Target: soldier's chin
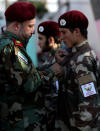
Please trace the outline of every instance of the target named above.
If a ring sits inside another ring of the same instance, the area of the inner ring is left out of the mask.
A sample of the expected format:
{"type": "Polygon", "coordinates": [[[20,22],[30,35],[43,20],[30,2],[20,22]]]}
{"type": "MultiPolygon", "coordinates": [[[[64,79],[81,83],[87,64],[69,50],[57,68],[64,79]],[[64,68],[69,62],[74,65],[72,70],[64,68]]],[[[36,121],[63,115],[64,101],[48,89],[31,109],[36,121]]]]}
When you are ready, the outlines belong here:
{"type": "Polygon", "coordinates": [[[28,37],[27,38],[28,41],[30,39],[32,35],[31,35],[28,37]]]}
{"type": "Polygon", "coordinates": [[[30,39],[32,35],[31,35],[27,38],[30,39]]]}

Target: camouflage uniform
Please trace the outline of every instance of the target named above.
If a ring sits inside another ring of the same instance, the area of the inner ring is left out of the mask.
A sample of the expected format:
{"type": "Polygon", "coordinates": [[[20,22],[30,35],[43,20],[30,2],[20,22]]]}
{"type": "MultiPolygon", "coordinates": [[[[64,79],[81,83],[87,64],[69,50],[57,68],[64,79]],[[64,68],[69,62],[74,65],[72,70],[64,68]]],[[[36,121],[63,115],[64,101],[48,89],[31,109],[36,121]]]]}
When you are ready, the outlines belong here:
{"type": "MultiPolygon", "coordinates": [[[[56,131],[68,131],[68,130],[61,117],[60,112],[58,112],[58,108],[57,107],[61,105],[58,105],[62,103],[59,103],[59,100],[60,96],[58,99],[58,92],[60,92],[59,87],[62,88],[63,88],[64,84],[62,82],[63,77],[61,78],[53,77],[51,81],[46,84],[43,88],[39,89],[39,93],[38,91],[37,94],[40,94],[42,102],[42,104],[44,100],[44,104],[42,108],[40,109],[44,110],[43,109],[45,110],[46,126],[46,130],[49,131],[53,130],[56,131]]],[[[38,68],[40,70],[42,70],[49,67],[50,66],[55,63],[55,59],[54,54],[55,56],[55,50],[53,50],[51,51],[43,53],[40,57],[39,55],[38,68]]]]}
{"type": "Polygon", "coordinates": [[[9,32],[5,31],[0,37],[0,85],[0,131],[37,131],[41,129],[42,131],[42,127],[37,126],[42,121],[42,114],[45,112],[39,112],[39,107],[38,103],[36,103],[34,98],[35,94],[35,93],[40,86],[41,89],[41,83],[42,85],[46,82],[51,80],[49,79],[53,76],[53,72],[47,69],[47,70],[42,72],[38,72],[34,67],[31,60],[27,54],[24,47],[23,48],[23,43],[13,34],[9,32]]]}
{"type": "Polygon", "coordinates": [[[55,50],[53,50],[51,51],[45,52],[40,54],[38,57],[38,67],[41,71],[42,67],[43,69],[46,68],[51,65],[55,63],[55,59],[54,54],[55,56],[55,50]]]}
{"type": "MultiPolygon", "coordinates": [[[[53,77],[51,81],[45,85],[41,91],[40,90],[41,94],[41,95],[44,99],[44,105],[43,107],[45,108],[46,120],[46,130],[49,131],[54,130],[55,126],[56,111],[57,107],[56,109],[57,103],[57,94],[58,96],[56,86],[56,81],[58,82],[56,78],[57,77],[53,77]]],[[[54,54],[55,54],[55,50],[53,50],[51,51],[45,52],[40,55],[42,56],[39,56],[38,63],[38,69],[41,70],[48,68],[50,66],[55,63],[55,59],[54,54]]]]}
{"type": "MultiPolygon", "coordinates": [[[[91,50],[91,49],[87,41],[88,40],[85,41],[79,45],[77,45],[72,48],[71,58],[68,65],[68,63],[67,62],[66,67],[67,72],[66,73],[66,77],[65,81],[66,87],[62,92],[63,92],[63,104],[65,109],[64,116],[64,120],[68,126],[70,131],[100,131],[100,84],[99,80],[100,76],[100,64],[93,50],[91,50]]],[[[63,111],[61,107],[61,112],[63,111]]]]}

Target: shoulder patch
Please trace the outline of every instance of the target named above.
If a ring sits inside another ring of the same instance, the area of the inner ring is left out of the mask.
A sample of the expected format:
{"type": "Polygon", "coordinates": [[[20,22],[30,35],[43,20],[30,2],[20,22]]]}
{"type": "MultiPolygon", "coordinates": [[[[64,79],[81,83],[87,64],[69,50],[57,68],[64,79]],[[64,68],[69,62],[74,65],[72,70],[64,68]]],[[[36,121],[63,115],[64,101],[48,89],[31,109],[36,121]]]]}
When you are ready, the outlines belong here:
{"type": "Polygon", "coordinates": [[[80,88],[81,88],[82,93],[84,97],[86,97],[97,94],[96,87],[95,89],[94,79],[92,75],[93,74],[88,74],[83,76],[79,78],[78,79],[80,88]]]}
{"type": "Polygon", "coordinates": [[[14,40],[14,44],[17,46],[23,47],[23,45],[20,41],[16,40],[14,40]]]}
{"type": "Polygon", "coordinates": [[[86,97],[97,94],[95,87],[93,82],[88,83],[83,85],[81,85],[81,89],[83,93],[84,97],[86,97]]]}
{"type": "Polygon", "coordinates": [[[88,83],[92,81],[94,81],[94,79],[92,75],[93,74],[86,74],[86,75],[79,77],[78,80],[80,85],[88,83]]]}

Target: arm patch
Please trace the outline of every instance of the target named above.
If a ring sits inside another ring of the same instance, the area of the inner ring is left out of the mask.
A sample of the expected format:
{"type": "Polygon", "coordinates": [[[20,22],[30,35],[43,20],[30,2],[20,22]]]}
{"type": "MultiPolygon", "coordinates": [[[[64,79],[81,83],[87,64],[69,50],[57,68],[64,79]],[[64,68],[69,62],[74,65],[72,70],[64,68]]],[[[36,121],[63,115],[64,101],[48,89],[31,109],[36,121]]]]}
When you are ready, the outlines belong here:
{"type": "Polygon", "coordinates": [[[81,77],[78,78],[79,84],[80,89],[84,97],[86,97],[97,94],[96,87],[95,89],[95,84],[92,74],[88,74],[86,75],[85,75],[81,77]]]}

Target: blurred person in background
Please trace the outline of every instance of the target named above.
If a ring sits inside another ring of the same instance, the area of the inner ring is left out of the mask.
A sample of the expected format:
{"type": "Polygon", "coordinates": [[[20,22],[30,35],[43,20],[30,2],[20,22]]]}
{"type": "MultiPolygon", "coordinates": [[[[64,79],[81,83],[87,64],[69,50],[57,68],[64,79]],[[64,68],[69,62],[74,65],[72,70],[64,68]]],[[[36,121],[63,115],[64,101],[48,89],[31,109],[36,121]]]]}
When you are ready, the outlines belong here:
{"type": "Polygon", "coordinates": [[[37,33],[38,31],[38,44],[41,50],[41,51],[38,55],[38,67],[40,67],[41,69],[41,65],[43,69],[44,66],[45,68],[55,63],[55,58],[54,58],[56,50],[58,49],[56,48],[59,48],[61,44],[59,43],[61,43],[60,39],[60,35],[58,23],[53,21],[45,21],[41,23],[38,26],[37,33]]]}
{"type": "MultiPolygon", "coordinates": [[[[41,49],[41,53],[39,54],[38,55],[38,70],[43,70],[49,67],[55,63],[55,53],[57,49],[61,46],[60,35],[59,27],[57,22],[51,21],[45,21],[39,24],[37,29],[38,35],[38,45],[39,45],[41,49]]],[[[59,82],[57,77],[52,77],[52,79],[47,85],[43,86],[43,90],[42,88],[36,93],[40,93],[41,99],[42,100],[43,98],[43,107],[45,110],[46,119],[46,123],[47,131],[53,131],[62,130],[63,126],[62,128],[61,125],[57,125],[57,104],[58,94],[59,86],[59,82]]]]}
{"type": "MultiPolygon", "coordinates": [[[[70,58],[66,65],[65,80],[64,78],[63,83],[65,83],[65,90],[62,91],[64,96],[64,100],[60,102],[63,103],[63,107],[65,108],[63,118],[64,121],[69,128],[70,131],[100,131],[100,81],[100,64],[95,53],[90,47],[87,38],[88,19],[87,18],[82,12],[76,10],[72,10],[61,15],[58,20],[60,32],[61,32],[61,38],[69,49],[71,50],[70,54],[70,58]]],[[[56,54],[56,58],[59,64],[63,63],[63,59],[65,62],[65,57],[66,57],[65,53],[61,52],[56,54]]],[[[62,108],[60,108],[59,112],[62,112],[62,108]]]]}
{"type": "Polygon", "coordinates": [[[6,24],[6,29],[0,36],[0,89],[0,131],[33,131],[38,130],[43,131],[43,125],[42,114],[44,114],[39,111],[39,105],[35,101],[34,97],[36,92],[38,88],[41,88],[41,86],[51,80],[51,78],[56,74],[54,73],[60,72],[60,67],[58,64],[59,69],[53,70],[53,65],[52,67],[52,71],[51,69],[47,69],[43,71],[40,72],[35,69],[29,56],[27,55],[26,50],[27,43],[29,39],[34,32],[34,28],[36,21],[35,17],[36,13],[34,5],[31,4],[27,2],[16,2],[9,6],[5,12],[6,24]]]}

